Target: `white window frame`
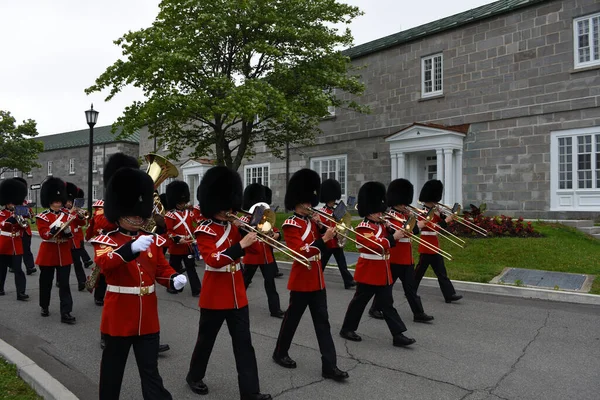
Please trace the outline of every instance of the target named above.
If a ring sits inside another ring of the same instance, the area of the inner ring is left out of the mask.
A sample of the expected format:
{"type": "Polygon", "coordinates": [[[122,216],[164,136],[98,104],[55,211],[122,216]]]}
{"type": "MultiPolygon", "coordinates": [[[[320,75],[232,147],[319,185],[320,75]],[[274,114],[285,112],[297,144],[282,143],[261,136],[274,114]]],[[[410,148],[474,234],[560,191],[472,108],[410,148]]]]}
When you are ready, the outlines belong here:
{"type": "Polygon", "coordinates": [[[342,189],[342,200],[346,200],[348,196],[348,168],[347,155],[344,154],[340,155],[334,155],[322,157],[310,158],[310,168],[318,173],[322,181],[324,180],[322,174],[321,166],[323,161],[329,162],[333,160],[337,160],[336,169],[334,172],[334,179],[341,183],[342,189]],[[343,180],[340,179],[340,173],[339,162],[343,162],[345,171],[343,180]],[[319,163],[319,169],[316,168],[317,163],[319,163]]]}
{"type": "Polygon", "coordinates": [[[28,187],[27,196],[26,200],[30,203],[32,202],[32,192],[28,187]]]}
{"type": "Polygon", "coordinates": [[[170,183],[176,179],[172,177],[170,177],[166,179],[162,182],[158,189],[159,195],[165,193],[166,193],[166,186],[170,183]]]}
{"type": "Polygon", "coordinates": [[[33,173],[31,170],[27,173],[27,177],[33,177],[33,173]]]}
{"type": "Polygon", "coordinates": [[[52,171],[53,165],[53,161],[48,161],[47,164],[47,176],[51,176],[53,175],[52,171]]]}
{"type": "Polygon", "coordinates": [[[93,156],[92,159],[92,171],[93,173],[97,173],[98,171],[98,158],[95,156],[93,156]]]}
{"type": "Polygon", "coordinates": [[[13,177],[18,177],[19,175],[19,171],[16,169],[14,169],[13,172],[13,177]]]}
{"type": "Polygon", "coordinates": [[[98,187],[98,185],[93,185],[92,188],[92,201],[97,201],[98,199],[97,193],[98,187]]]}
{"type": "Polygon", "coordinates": [[[75,173],[75,158],[70,158],[69,161],[69,173],[70,175],[74,175],[75,173]]]}
{"type": "Polygon", "coordinates": [[[270,177],[271,170],[270,163],[261,163],[259,164],[250,164],[244,166],[244,187],[246,187],[252,183],[254,183],[256,180],[252,178],[258,177],[258,169],[261,168],[261,177],[262,181],[261,184],[265,186],[270,187],[271,180],[270,177]],[[252,170],[256,170],[257,172],[256,176],[252,176],[252,170]],[[248,173],[249,171],[251,175],[249,180],[248,173]],[[267,169],[265,175],[265,168],[267,169]]]}
{"type": "MultiPolygon", "coordinates": [[[[328,112],[330,117],[335,117],[336,113],[336,108],[334,105],[330,105],[329,107],[328,105],[328,112]]],[[[336,91],[335,87],[332,92],[332,93],[335,97],[336,91]]]]}
{"type": "Polygon", "coordinates": [[[573,26],[574,67],[577,69],[600,65],[600,13],[596,13],[589,15],[574,19],[573,26]],[[580,52],[579,39],[579,24],[587,20],[588,26],[588,31],[587,35],[588,39],[588,44],[590,55],[590,61],[580,61],[579,50],[580,52]],[[597,50],[595,47],[594,42],[594,34],[595,32],[598,40],[597,50]],[[596,22],[597,26],[594,26],[594,22],[596,22]]]}
{"type": "Polygon", "coordinates": [[[600,169],[597,169],[600,156],[600,142],[596,142],[600,136],[600,126],[595,127],[557,131],[551,132],[550,171],[550,204],[551,211],[600,211],[600,169]],[[592,136],[591,147],[591,160],[590,158],[592,187],[590,188],[579,188],[579,165],[578,155],[587,153],[588,152],[580,153],[579,148],[578,138],[585,136],[592,136]],[[571,188],[560,189],[560,153],[559,140],[562,138],[571,138],[571,158],[570,171],[563,171],[571,174],[571,188]]]}
{"type": "Polygon", "coordinates": [[[443,53],[439,53],[426,56],[421,58],[421,82],[422,92],[421,94],[422,98],[426,98],[436,96],[443,95],[444,62],[443,57],[443,53]],[[430,92],[426,92],[426,62],[431,60],[432,70],[431,75],[432,89],[430,92]],[[437,77],[435,71],[435,59],[439,57],[440,59],[440,78],[439,76],[440,84],[440,89],[435,91],[435,85],[437,77]]]}

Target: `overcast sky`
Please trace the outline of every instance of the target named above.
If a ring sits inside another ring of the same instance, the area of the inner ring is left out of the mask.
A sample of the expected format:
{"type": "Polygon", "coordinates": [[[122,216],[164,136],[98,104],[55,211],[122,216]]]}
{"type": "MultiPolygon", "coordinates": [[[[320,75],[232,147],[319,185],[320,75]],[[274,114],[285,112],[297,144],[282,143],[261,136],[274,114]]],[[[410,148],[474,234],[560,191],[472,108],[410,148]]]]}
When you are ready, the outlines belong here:
{"type": "MultiPolygon", "coordinates": [[[[133,88],[128,88],[109,102],[104,102],[107,93],[97,93],[87,96],[84,92],[106,68],[122,55],[119,48],[112,42],[128,31],[150,26],[158,12],[159,0],[104,0],[92,3],[78,0],[0,0],[0,36],[2,43],[0,50],[0,110],[10,111],[18,122],[30,118],[36,120],[41,135],[60,133],[87,128],[84,112],[93,101],[94,108],[100,112],[97,126],[111,125],[132,100],[142,100],[141,92],[133,88]]],[[[363,43],[492,2],[488,0],[430,0],[426,2],[401,0],[344,0],[350,4],[358,6],[366,13],[350,26],[353,33],[355,45],[363,43]]]]}

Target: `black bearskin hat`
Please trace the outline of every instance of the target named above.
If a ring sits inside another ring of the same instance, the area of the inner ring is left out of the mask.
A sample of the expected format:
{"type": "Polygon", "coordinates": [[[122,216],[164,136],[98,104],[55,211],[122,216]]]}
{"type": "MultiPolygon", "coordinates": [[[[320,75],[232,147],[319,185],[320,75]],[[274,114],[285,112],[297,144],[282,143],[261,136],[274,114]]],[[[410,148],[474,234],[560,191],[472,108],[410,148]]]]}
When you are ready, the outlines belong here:
{"type": "Polygon", "coordinates": [[[387,209],[386,202],[386,190],[385,185],[379,182],[370,181],[366,183],[359,189],[357,202],[359,215],[362,217],[366,217],[367,215],[379,212],[383,212],[387,209]]]}
{"type": "Polygon", "coordinates": [[[342,194],[341,189],[341,185],[337,180],[333,179],[327,179],[321,184],[321,188],[320,201],[324,203],[341,199],[342,194]]]}
{"type": "Polygon", "coordinates": [[[399,205],[408,205],[412,203],[414,195],[414,187],[410,181],[401,178],[392,181],[388,187],[387,192],[387,204],[391,207],[399,205]]]}
{"type": "Polygon", "coordinates": [[[49,208],[51,203],[58,201],[63,202],[63,205],[66,200],[66,187],[64,181],[58,178],[51,177],[44,181],[41,187],[41,192],[40,194],[42,207],[49,208]]]}
{"type": "Polygon", "coordinates": [[[139,164],[136,158],[130,156],[123,153],[114,153],[108,160],[104,168],[103,173],[103,177],[104,187],[106,188],[111,178],[118,169],[122,168],[126,168],[139,169],[139,164]]]}
{"type": "Polygon", "coordinates": [[[67,200],[73,202],[76,197],[77,199],[79,190],[77,186],[71,182],[67,182],[66,185],[66,196],[67,200]]]}
{"type": "Polygon", "coordinates": [[[248,210],[255,204],[260,202],[264,202],[268,204],[267,199],[266,191],[266,187],[258,183],[252,183],[245,188],[243,195],[243,209],[248,210]]]}
{"type": "Polygon", "coordinates": [[[170,209],[168,208],[167,199],[167,194],[165,193],[159,195],[159,198],[162,204],[165,209],[170,209]]]}
{"type": "Polygon", "coordinates": [[[242,204],[243,188],[240,176],[237,172],[225,166],[215,166],[208,170],[203,177],[198,188],[198,198],[200,207],[203,215],[207,218],[211,218],[221,211],[233,210],[234,211],[240,211],[242,204]]]}
{"type": "Polygon", "coordinates": [[[421,190],[419,197],[419,201],[424,202],[432,202],[437,203],[442,199],[443,189],[443,185],[441,181],[437,180],[430,180],[426,182],[421,190]]]}
{"type": "Polygon", "coordinates": [[[79,188],[78,187],[76,198],[85,198],[85,194],[83,190],[79,188]]]}
{"type": "Polygon", "coordinates": [[[303,203],[309,203],[314,207],[318,205],[320,196],[321,180],[319,174],[313,170],[309,169],[301,169],[292,175],[288,183],[284,201],[286,209],[293,210],[296,205],[303,203]]]}
{"type": "Polygon", "coordinates": [[[182,203],[186,203],[186,204],[190,202],[190,192],[189,187],[187,183],[183,181],[173,181],[167,185],[166,190],[166,199],[167,203],[166,205],[167,209],[172,209],[176,208],[176,205],[182,203]]]}
{"type": "Polygon", "coordinates": [[[15,177],[12,179],[17,180],[22,183],[27,187],[28,186],[27,182],[24,178],[20,177],[15,177]]]}
{"type": "Polygon", "coordinates": [[[147,174],[139,169],[127,168],[122,168],[115,172],[107,186],[104,207],[105,215],[108,221],[116,223],[120,217],[137,216],[148,219],[152,216],[154,191],[154,183],[151,177],[147,174]]]}
{"type": "Polygon", "coordinates": [[[27,187],[23,183],[16,179],[8,179],[0,183],[0,205],[4,206],[8,204],[19,205],[23,204],[27,195],[27,187]]]}
{"type": "Polygon", "coordinates": [[[265,202],[270,205],[272,204],[272,191],[269,187],[265,186],[264,185],[265,193],[265,202]]]}

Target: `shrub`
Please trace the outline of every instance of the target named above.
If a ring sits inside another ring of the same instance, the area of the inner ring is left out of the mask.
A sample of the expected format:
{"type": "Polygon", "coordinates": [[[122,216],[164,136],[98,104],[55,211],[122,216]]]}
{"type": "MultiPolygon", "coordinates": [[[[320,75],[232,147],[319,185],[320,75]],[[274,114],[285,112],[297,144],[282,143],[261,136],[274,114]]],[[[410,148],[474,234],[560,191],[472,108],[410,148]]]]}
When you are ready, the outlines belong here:
{"type": "MultiPolygon", "coordinates": [[[[462,218],[484,229],[488,232],[487,237],[540,237],[541,233],[534,231],[531,222],[525,222],[522,217],[515,219],[511,217],[503,215],[491,217],[482,215],[486,209],[486,205],[484,202],[479,208],[471,204],[469,211],[465,210],[463,212],[462,218]]],[[[456,220],[450,223],[447,229],[452,233],[458,236],[469,237],[473,238],[478,237],[482,238],[484,237],[456,220]]]]}

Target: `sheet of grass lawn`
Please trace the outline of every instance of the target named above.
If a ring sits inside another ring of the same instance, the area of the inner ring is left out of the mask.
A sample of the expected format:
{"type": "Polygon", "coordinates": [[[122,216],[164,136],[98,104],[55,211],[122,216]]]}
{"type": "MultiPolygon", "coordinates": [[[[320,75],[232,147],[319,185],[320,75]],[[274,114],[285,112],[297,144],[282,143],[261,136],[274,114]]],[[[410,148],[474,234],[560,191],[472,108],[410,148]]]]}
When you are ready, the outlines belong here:
{"type": "MultiPolygon", "coordinates": [[[[454,260],[450,261],[445,260],[445,264],[451,279],[486,283],[499,274],[504,268],[509,267],[583,274],[600,275],[600,241],[573,228],[562,225],[539,222],[533,222],[534,229],[544,236],[537,238],[513,238],[509,237],[476,239],[463,239],[467,242],[463,249],[442,238],[441,243],[442,248],[452,254],[454,260]]],[[[590,293],[600,294],[600,277],[596,277],[590,293]]],[[[345,247],[345,252],[356,252],[356,245],[349,240],[345,247]]],[[[288,214],[279,213],[277,217],[277,226],[280,227],[288,214]]],[[[285,255],[277,254],[279,260],[290,260],[285,255]]],[[[430,268],[426,276],[435,277],[430,268]]],[[[417,258],[417,244],[414,244],[414,253],[417,258]]],[[[360,221],[353,221],[353,226],[357,225],[360,221]]]]}
{"type": "Polygon", "coordinates": [[[42,397],[38,396],[35,391],[24,382],[17,374],[17,370],[15,366],[6,362],[5,360],[0,358],[0,399],[15,400],[33,400],[42,399],[42,397]]]}

